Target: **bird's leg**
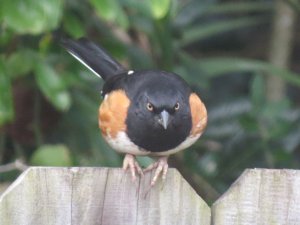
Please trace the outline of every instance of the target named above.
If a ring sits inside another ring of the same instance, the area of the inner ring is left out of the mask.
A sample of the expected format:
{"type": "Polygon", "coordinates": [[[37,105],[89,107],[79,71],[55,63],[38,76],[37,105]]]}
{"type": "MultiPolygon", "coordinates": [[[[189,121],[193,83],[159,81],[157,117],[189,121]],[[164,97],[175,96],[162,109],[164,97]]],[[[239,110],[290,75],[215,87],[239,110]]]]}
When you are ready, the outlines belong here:
{"type": "Polygon", "coordinates": [[[160,174],[162,173],[162,180],[164,181],[166,179],[166,175],[168,170],[168,161],[167,163],[168,157],[166,156],[162,156],[164,157],[161,157],[155,162],[149,165],[144,171],[145,172],[150,171],[155,169],[154,177],[153,177],[151,182],[151,186],[154,186],[160,174]]]}
{"type": "Polygon", "coordinates": [[[123,161],[123,170],[126,171],[127,171],[128,168],[130,168],[132,179],[133,183],[136,179],[136,171],[139,175],[143,175],[143,171],[136,160],[134,156],[130,154],[126,154],[123,161]]]}

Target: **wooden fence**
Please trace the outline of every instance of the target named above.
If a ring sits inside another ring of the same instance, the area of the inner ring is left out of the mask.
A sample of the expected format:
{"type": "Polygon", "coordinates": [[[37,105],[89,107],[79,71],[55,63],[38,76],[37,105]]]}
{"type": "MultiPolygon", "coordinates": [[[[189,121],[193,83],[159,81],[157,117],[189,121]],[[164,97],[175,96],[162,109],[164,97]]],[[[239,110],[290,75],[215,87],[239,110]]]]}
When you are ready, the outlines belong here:
{"type": "Polygon", "coordinates": [[[174,225],[178,224],[187,225],[256,225],[300,225],[300,171],[292,170],[279,170],[257,169],[246,170],[236,182],[210,208],[196,193],[175,169],[170,169],[165,184],[159,183],[149,191],[150,179],[152,174],[148,173],[134,184],[131,181],[130,176],[119,169],[99,168],[51,168],[33,167],[25,171],[0,197],[0,225],[7,225],[109,225],[113,224],[128,225],[140,224],[157,225],[174,225]]]}

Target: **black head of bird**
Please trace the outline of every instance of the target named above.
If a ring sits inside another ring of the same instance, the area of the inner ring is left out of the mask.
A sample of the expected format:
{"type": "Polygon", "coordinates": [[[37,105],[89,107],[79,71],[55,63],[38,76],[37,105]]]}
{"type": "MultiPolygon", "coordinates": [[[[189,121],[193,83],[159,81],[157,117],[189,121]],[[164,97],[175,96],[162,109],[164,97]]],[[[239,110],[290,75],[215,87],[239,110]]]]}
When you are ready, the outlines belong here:
{"type": "Polygon", "coordinates": [[[154,185],[160,173],[165,180],[168,167],[167,159],[169,155],[187,148],[195,142],[202,135],[207,123],[207,112],[205,107],[198,95],[191,90],[187,83],[176,74],[168,72],[156,70],[135,71],[126,69],[105,52],[103,49],[87,39],[83,39],[75,40],[66,39],[62,40],[62,44],[67,50],[71,54],[99,77],[103,78],[105,82],[102,90],[103,100],[100,106],[98,120],[101,131],[104,138],[112,148],[119,152],[126,154],[123,163],[123,167],[126,171],[129,167],[134,181],[136,178],[136,172],[143,175],[143,171],[140,167],[135,158],[136,155],[153,156],[158,157],[157,161],[144,170],[144,172],[155,169],[155,173],[150,185],[154,185]]]}

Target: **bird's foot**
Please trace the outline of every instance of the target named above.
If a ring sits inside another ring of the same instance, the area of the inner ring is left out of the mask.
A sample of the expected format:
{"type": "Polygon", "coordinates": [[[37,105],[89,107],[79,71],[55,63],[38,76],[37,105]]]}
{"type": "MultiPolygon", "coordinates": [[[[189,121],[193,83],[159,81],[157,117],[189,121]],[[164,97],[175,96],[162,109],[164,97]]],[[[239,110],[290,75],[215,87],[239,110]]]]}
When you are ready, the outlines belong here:
{"type": "Polygon", "coordinates": [[[168,170],[168,161],[167,163],[168,157],[164,156],[165,157],[160,157],[157,161],[151,164],[145,169],[144,168],[143,172],[147,172],[155,169],[154,177],[152,178],[151,182],[151,186],[154,186],[160,174],[162,173],[162,180],[164,181],[166,179],[166,175],[168,170]]]}
{"type": "Polygon", "coordinates": [[[123,161],[123,169],[125,172],[129,168],[131,172],[132,180],[134,183],[136,180],[136,173],[137,173],[142,176],[144,175],[142,170],[135,158],[136,157],[130,154],[126,154],[123,161]]]}

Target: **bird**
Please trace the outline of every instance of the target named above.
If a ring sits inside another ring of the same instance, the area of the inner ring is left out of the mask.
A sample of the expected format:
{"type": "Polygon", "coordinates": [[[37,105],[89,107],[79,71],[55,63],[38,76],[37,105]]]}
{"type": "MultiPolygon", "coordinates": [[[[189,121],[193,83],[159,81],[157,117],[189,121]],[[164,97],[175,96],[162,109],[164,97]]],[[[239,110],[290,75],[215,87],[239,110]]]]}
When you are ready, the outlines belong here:
{"type": "Polygon", "coordinates": [[[197,141],[204,131],[207,125],[207,111],[205,105],[196,92],[192,91],[191,87],[178,75],[174,73],[156,69],[137,70],[127,69],[106,52],[106,50],[87,38],[83,37],[78,39],[64,38],[61,39],[61,44],[68,52],[97,76],[104,80],[101,94],[103,98],[99,108],[98,119],[99,127],[103,137],[111,148],[120,153],[126,154],[123,160],[123,170],[131,173],[132,180],[135,181],[139,175],[143,176],[145,172],[154,171],[150,185],[154,186],[160,176],[165,181],[168,169],[168,157],[173,154],[188,148],[197,141]],[[148,156],[157,160],[144,169],[141,167],[136,159],[136,156],[148,156]]]}

